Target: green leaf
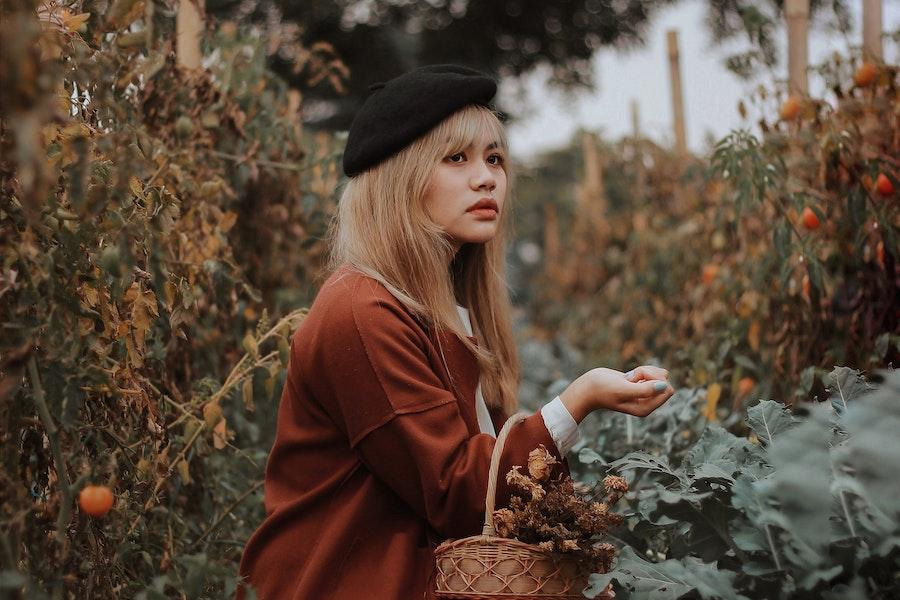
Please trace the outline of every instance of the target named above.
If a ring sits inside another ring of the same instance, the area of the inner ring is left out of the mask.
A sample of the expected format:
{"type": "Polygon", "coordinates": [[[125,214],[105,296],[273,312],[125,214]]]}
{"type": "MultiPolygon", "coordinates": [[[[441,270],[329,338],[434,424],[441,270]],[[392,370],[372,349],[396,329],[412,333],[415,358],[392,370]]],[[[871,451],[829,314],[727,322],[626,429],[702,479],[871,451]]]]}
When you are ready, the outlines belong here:
{"type": "Polygon", "coordinates": [[[592,464],[598,462],[603,465],[607,464],[606,460],[592,448],[584,447],[579,451],[578,456],[579,461],[584,464],[592,464]]]}
{"type": "Polygon", "coordinates": [[[769,400],[763,400],[748,409],[748,423],[760,440],[770,445],[776,436],[786,431],[797,424],[797,419],[780,403],[769,400]]]}
{"type": "Polygon", "coordinates": [[[712,424],[705,429],[700,437],[685,457],[684,466],[692,470],[692,477],[694,481],[702,479],[725,479],[731,482],[733,475],[752,453],[757,452],[756,448],[745,439],[735,436],[718,425],[712,424]]]}
{"type": "Polygon", "coordinates": [[[834,368],[825,379],[827,389],[831,394],[830,398],[832,407],[840,414],[848,408],[848,402],[852,401],[870,391],[872,387],[861,375],[859,370],[840,366],[834,368]]]}
{"type": "Polygon", "coordinates": [[[865,500],[895,522],[900,521],[900,496],[897,492],[897,467],[900,463],[900,414],[900,372],[892,370],[882,385],[874,391],[853,401],[844,414],[843,423],[850,437],[835,453],[836,466],[856,479],[866,494],[865,500]]]}
{"type": "Polygon", "coordinates": [[[832,500],[830,491],[831,467],[828,446],[832,440],[832,431],[824,405],[816,405],[806,420],[775,438],[769,449],[768,458],[775,470],[770,476],[756,483],[753,487],[767,500],[769,505],[777,507],[779,525],[816,552],[823,552],[830,539],[831,526],[829,522],[832,500]]]}
{"type": "Polygon", "coordinates": [[[690,556],[680,561],[672,559],[657,563],[650,563],[637,556],[631,547],[624,547],[620,553],[614,569],[609,573],[602,575],[592,575],[589,580],[590,586],[584,593],[596,595],[600,593],[610,581],[614,580],[628,588],[634,598],[651,598],[655,600],[676,600],[688,593],[695,591],[704,599],[747,600],[747,597],[740,594],[735,590],[734,583],[736,573],[718,569],[715,564],[708,564],[690,556]]]}

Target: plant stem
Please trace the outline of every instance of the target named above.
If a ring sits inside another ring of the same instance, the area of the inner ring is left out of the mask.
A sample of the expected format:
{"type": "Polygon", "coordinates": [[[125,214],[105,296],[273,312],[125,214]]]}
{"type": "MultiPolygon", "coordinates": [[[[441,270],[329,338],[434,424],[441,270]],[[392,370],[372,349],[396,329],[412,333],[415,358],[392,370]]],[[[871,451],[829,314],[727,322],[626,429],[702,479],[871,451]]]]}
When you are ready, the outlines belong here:
{"type": "Polygon", "coordinates": [[[852,536],[857,538],[857,534],[850,514],[848,508],[846,501],[846,491],[841,489],[840,494],[841,502],[844,513],[852,536]]]}
{"type": "Polygon", "coordinates": [[[203,540],[208,535],[218,527],[221,523],[244,499],[263,485],[264,481],[260,480],[255,483],[225,509],[221,515],[191,544],[189,548],[193,548],[203,540]]]}
{"type": "Polygon", "coordinates": [[[778,554],[776,551],[771,533],[770,525],[767,523],[765,526],[765,530],[768,543],[772,552],[776,567],[779,571],[783,571],[781,564],[778,554]]]}
{"type": "Polygon", "coordinates": [[[63,498],[58,515],[56,536],[58,541],[62,543],[65,539],[65,529],[71,515],[72,493],[69,483],[66,465],[62,455],[59,441],[58,430],[49,411],[41,384],[34,355],[32,354],[28,361],[28,371],[31,382],[35,404],[49,442],[63,498]]]}

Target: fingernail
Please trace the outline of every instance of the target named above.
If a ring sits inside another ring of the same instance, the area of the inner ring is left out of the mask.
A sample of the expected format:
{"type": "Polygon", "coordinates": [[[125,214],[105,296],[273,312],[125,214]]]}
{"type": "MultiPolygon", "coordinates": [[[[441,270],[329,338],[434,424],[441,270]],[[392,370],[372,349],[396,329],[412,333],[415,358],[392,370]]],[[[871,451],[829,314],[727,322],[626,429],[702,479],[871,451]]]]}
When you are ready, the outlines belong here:
{"type": "Polygon", "coordinates": [[[654,382],[653,387],[654,391],[657,392],[663,391],[667,387],[668,383],[661,381],[656,381],[658,382],[654,382]]]}

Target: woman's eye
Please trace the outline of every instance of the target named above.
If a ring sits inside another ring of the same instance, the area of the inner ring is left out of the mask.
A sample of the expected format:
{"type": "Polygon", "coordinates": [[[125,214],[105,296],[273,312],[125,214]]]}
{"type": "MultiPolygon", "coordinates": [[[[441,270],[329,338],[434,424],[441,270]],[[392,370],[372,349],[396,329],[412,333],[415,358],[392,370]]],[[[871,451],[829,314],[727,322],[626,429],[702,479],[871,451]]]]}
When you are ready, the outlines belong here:
{"type": "Polygon", "coordinates": [[[465,160],[465,155],[462,153],[456,153],[456,154],[448,156],[447,160],[454,163],[459,162],[461,162],[464,158],[465,160]],[[461,159],[459,160],[456,159],[461,159]]]}
{"type": "Polygon", "coordinates": [[[499,166],[504,164],[505,160],[503,156],[498,154],[494,154],[487,158],[490,162],[493,158],[493,162],[491,162],[491,164],[499,166]]]}

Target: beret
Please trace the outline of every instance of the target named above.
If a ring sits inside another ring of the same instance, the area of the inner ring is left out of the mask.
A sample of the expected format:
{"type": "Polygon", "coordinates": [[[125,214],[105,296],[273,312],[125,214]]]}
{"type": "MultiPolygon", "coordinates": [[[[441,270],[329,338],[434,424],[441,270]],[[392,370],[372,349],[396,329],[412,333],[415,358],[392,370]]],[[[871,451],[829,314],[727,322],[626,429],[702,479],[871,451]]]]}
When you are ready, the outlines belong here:
{"type": "Polygon", "coordinates": [[[452,113],[470,104],[489,105],[497,90],[497,84],[492,78],[478,71],[458,65],[442,64],[420,67],[383,83],[372,84],[369,89],[373,92],[365,101],[352,122],[343,157],[343,170],[347,176],[352,177],[392,156],[434,127],[452,113]]]}

